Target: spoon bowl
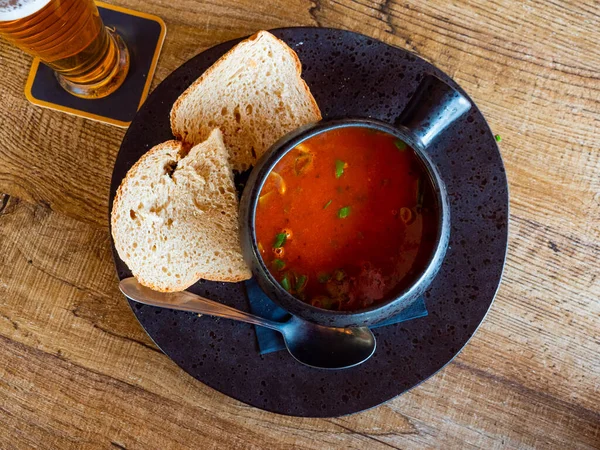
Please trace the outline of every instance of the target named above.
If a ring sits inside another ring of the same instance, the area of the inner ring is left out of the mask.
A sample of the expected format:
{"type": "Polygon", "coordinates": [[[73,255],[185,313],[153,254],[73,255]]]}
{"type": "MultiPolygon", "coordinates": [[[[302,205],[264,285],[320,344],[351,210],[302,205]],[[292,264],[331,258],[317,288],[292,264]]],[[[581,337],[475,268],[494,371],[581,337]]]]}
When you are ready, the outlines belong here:
{"type": "Polygon", "coordinates": [[[152,306],[198,313],[240,321],[269,328],[282,333],[286,347],[291,355],[299,362],[311,367],[325,369],[343,369],[358,365],[370,358],[376,349],[376,340],[370,329],[366,327],[355,327],[343,328],[322,326],[293,316],[286,322],[278,322],[256,316],[202,297],[187,291],[168,293],[157,292],[139,284],[135,278],[131,277],[122,280],[119,285],[121,292],[127,297],[136,302],[152,306]]]}
{"type": "Polygon", "coordinates": [[[301,319],[292,315],[289,320],[281,325],[279,330],[283,335],[285,344],[289,352],[295,359],[304,364],[313,367],[327,369],[349,368],[360,364],[370,358],[375,351],[376,347],[375,337],[369,328],[363,327],[338,328],[321,326],[301,319]]]}

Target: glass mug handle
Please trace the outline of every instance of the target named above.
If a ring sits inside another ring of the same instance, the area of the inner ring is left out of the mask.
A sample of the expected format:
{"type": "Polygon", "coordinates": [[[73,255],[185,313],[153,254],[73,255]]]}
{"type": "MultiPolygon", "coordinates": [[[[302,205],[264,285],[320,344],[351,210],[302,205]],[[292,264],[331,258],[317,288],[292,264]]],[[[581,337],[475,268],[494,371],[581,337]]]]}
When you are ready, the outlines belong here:
{"type": "Polygon", "coordinates": [[[396,125],[408,128],[417,142],[424,149],[456,120],[471,109],[471,103],[467,98],[439,78],[433,75],[426,75],[419,85],[415,93],[411,98],[407,106],[396,121],[396,125]]]}

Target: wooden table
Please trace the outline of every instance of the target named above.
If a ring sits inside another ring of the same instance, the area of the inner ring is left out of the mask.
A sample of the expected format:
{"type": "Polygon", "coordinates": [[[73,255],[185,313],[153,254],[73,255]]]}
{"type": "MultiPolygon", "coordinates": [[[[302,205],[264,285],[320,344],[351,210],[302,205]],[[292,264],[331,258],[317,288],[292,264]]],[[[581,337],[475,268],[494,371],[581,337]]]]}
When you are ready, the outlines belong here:
{"type": "Polygon", "coordinates": [[[465,350],[441,372],[407,394],[370,411],[337,419],[303,419],[280,416],[243,405],[194,380],[154,347],[120,294],[111,258],[107,221],[109,179],[124,130],[34,107],[25,100],[23,90],[31,59],[10,45],[0,44],[0,313],[0,448],[318,448],[600,448],[600,6],[596,0],[396,1],[339,0],[205,1],[119,0],[120,5],[162,16],[169,29],[153,86],[190,57],[217,43],[268,28],[300,25],[337,27],[357,31],[420,54],[450,74],[475,99],[494,131],[502,136],[501,148],[507,170],[511,194],[510,243],[504,281],[488,317],[465,350]]]}

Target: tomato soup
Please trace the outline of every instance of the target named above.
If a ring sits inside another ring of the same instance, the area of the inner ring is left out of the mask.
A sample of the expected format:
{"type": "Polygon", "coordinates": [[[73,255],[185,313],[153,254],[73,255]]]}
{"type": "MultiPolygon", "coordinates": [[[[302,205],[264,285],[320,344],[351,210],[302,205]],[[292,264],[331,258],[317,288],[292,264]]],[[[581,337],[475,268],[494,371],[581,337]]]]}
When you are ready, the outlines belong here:
{"type": "Polygon", "coordinates": [[[362,127],[346,127],[324,132],[308,139],[286,154],[270,173],[261,191],[256,210],[255,225],[259,251],[264,262],[275,279],[294,296],[319,308],[351,311],[365,308],[387,299],[412,283],[424,268],[432,255],[438,227],[437,209],[430,182],[421,161],[410,147],[390,134],[362,127]]]}

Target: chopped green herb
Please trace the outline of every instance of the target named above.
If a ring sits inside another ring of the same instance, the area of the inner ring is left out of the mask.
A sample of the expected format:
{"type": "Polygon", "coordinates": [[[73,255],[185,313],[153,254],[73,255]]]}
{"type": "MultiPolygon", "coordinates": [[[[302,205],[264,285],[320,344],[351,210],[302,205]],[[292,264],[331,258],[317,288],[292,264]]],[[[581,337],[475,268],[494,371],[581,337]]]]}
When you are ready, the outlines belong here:
{"type": "Polygon", "coordinates": [[[277,248],[282,247],[285,243],[287,239],[287,234],[285,233],[278,233],[275,238],[273,245],[273,248],[277,248]]]}
{"type": "Polygon", "coordinates": [[[297,293],[302,292],[305,287],[307,283],[308,278],[304,275],[301,275],[296,278],[296,282],[295,289],[297,293]]]}
{"type": "Polygon", "coordinates": [[[291,292],[291,287],[290,278],[288,273],[286,273],[281,281],[281,284],[284,289],[289,292],[291,292]]]}
{"type": "Polygon", "coordinates": [[[331,277],[331,275],[327,273],[323,272],[318,275],[318,279],[319,283],[326,283],[331,277]]]}
{"type": "Polygon", "coordinates": [[[403,141],[399,139],[398,138],[395,142],[395,144],[396,148],[400,151],[402,151],[406,150],[407,146],[407,144],[403,141]]]}
{"type": "Polygon", "coordinates": [[[336,269],[334,272],[334,277],[336,281],[340,282],[344,280],[346,276],[346,274],[344,270],[340,269],[336,269]]]}
{"type": "Polygon", "coordinates": [[[350,206],[347,206],[340,209],[339,209],[338,213],[338,217],[342,219],[348,217],[350,213],[350,206]]]}
{"type": "Polygon", "coordinates": [[[496,134],[495,137],[496,142],[501,142],[502,139],[500,135],[496,134]]]}
{"type": "Polygon", "coordinates": [[[346,164],[345,162],[338,159],[338,160],[335,161],[335,174],[336,178],[340,178],[344,172],[345,166],[346,168],[346,164]]]}
{"type": "Polygon", "coordinates": [[[327,209],[330,205],[332,202],[332,200],[330,200],[324,205],[323,209],[327,209]]]}
{"type": "Polygon", "coordinates": [[[278,271],[280,271],[284,269],[286,265],[284,261],[280,259],[274,259],[272,262],[273,267],[278,271]]]}

